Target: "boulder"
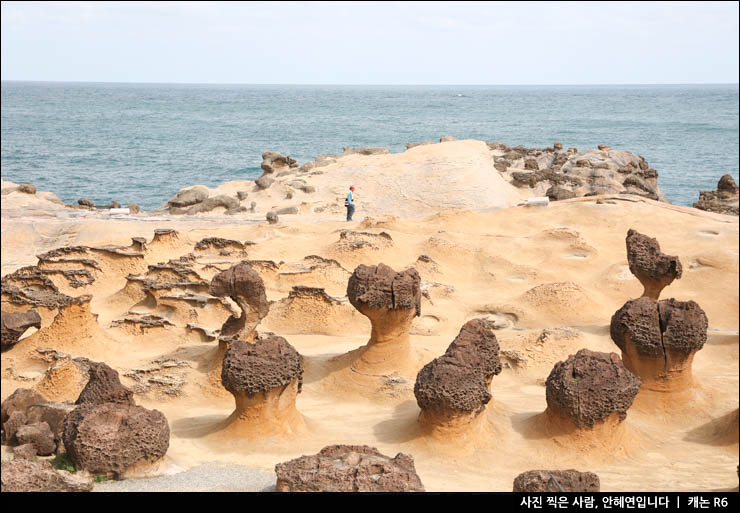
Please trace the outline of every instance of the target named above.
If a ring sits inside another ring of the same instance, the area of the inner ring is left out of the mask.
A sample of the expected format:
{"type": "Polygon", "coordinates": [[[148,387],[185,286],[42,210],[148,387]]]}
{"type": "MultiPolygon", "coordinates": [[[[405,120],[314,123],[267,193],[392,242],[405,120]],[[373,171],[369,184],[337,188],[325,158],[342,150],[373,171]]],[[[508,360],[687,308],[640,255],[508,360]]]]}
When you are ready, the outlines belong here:
{"type": "Polygon", "coordinates": [[[172,207],[185,207],[197,204],[203,201],[209,197],[209,192],[207,188],[203,186],[196,186],[191,188],[182,190],[176,194],[173,198],[168,201],[168,205],[172,207]]]}
{"type": "Polygon", "coordinates": [[[38,455],[45,456],[52,455],[55,451],[57,446],[54,435],[49,426],[46,422],[38,422],[21,426],[16,433],[16,439],[19,445],[32,444],[35,448],[38,455]]]}
{"type": "Polygon", "coordinates": [[[130,405],[134,405],[133,392],[125,386],[121,384],[118,372],[102,362],[89,362],[89,380],[75,403],[76,405],[91,404],[116,403],[130,405]]]}
{"type": "Polygon", "coordinates": [[[627,369],[616,353],[603,353],[582,349],[574,355],[570,355],[567,360],[556,363],[546,381],[546,399],[549,412],[559,417],[569,420],[579,428],[589,428],[605,420],[613,414],[617,414],[620,421],[626,419],[627,412],[640,388],[641,380],[627,369]]]}
{"type": "Polygon", "coordinates": [[[56,470],[49,462],[38,462],[19,458],[7,462],[3,462],[1,472],[2,492],[76,492],[91,491],[93,487],[93,477],[56,470]]]}
{"type": "Polygon", "coordinates": [[[523,492],[527,493],[546,492],[578,492],[591,493],[600,491],[600,482],[599,478],[596,474],[589,472],[580,472],[573,469],[567,470],[531,470],[520,474],[515,478],[513,486],[513,492],[523,492]]]}
{"type": "Polygon", "coordinates": [[[4,424],[13,412],[18,411],[25,414],[29,406],[39,403],[46,402],[46,399],[40,394],[32,390],[23,388],[18,388],[9,396],[4,400],[0,406],[0,422],[4,424]]]}
{"type": "Polygon", "coordinates": [[[376,449],[368,446],[333,445],[325,447],[317,455],[303,456],[275,466],[277,477],[277,491],[282,492],[403,492],[424,491],[424,487],[416,472],[413,459],[410,455],[399,453],[393,458],[385,456],[376,449]]]}
{"type": "Polygon", "coordinates": [[[78,470],[83,469],[94,474],[112,474],[117,477],[121,476],[126,470],[132,467],[155,462],[164,456],[168,448],[170,432],[166,417],[160,412],[122,403],[104,403],[102,404],[83,404],[71,412],[64,421],[63,442],[69,456],[78,470]]]}
{"type": "Polygon", "coordinates": [[[78,205],[88,207],[94,207],[94,203],[91,201],[87,199],[79,199],[78,201],[78,205]]]}
{"type": "Polygon", "coordinates": [[[1,329],[0,338],[0,343],[3,350],[15,345],[19,339],[30,327],[41,328],[41,318],[36,310],[30,310],[26,312],[10,312],[0,311],[0,325],[1,329]]]}
{"type": "Polygon", "coordinates": [[[135,214],[140,213],[141,209],[140,206],[136,203],[132,203],[125,206],[128,208],[131,214],[135,214]]]}
{"type": "Polygon", "coordinates": [[[558,152],[563,150],[563,146],[562,143],[558,142],[555,142],[553,145],[553,149],[558,152]]]}
{"type": "Polygon", "coordinates": [[[576,197],[576,193],[570,190],[563,187],[557,186],[552,186],[547,190],[546,195],[551,201],[557,201],[569,199],[576,197]]]}
{"type": "Polygon", "coordinates": [[[282,208],[274,212],[278,215],[285,215],[296,214],[300,213],[298,207],[292,206],[294,207],[288,207],[282,208]]]}
{"type": "Polygon", "coordinates": [[[39,422],[44,422],[48,424],[54,435],[55,440],[58,442],[62,439],[63,424],[65,417],[76,407],[71,404],[56,402],[41,402],[28,407],[27,412],[28,422],[34,423],[39,422]]]}
{"type": "Polygon", "coordinates": [[[18,444],[16,436],[17,432],[27,423],[27,415],[22,411],[13,411],[2,425],[3,435],[3,444],[13,446],[18,444]]]}
{"type": "Polygon", "coordinates": [[[266,218],[269,224],[277,224],[279,220],[279,218],[276,212],[275,211],[271,211],[266,214],[266,218]]]}
{"type": "Polygon", "coordinates": [[[17,191],[20,192],[28,194],[35,194],[36,192],[36,188],[34,185],[30,184],[22,184],[18,186],[17,191]]]}
{"type": "Polygon", "coordinates": [[[17,446],[13,450],[13,458],[16,459],[34,460],[38,455],[36,448],[31,442],[26,444],[17,446]]]}
{"type": "Polygon", "coordinates": [[[537,160],[533,158],[529,158],[525,160],[524,165],[525,170],[532,170],[537,171],[539,170],[539,166],[537,160]]]}
{"type": "Polygon", "coordinates": [[[266,297],[264,282],[258,273],[252,270],[250,266],[244,263],[240,263],[216,275],[211,281],[209,288],[209,293],[214,296],[221,297],[228,296],[241,308],[241,317],[230,316],[222,326],[220,339],[231,341],[236,340],[251,341],[254,336],[254,331],[257,325],[269,312],[269,304],[266,297]]]}
{"type": "Polygon", "coordinates": [[[275,181],[275,179],[270,176],[264,175],[263,175],[255,181],[256,185],[261,189],[266,189],[272,185],[275,181]]]}

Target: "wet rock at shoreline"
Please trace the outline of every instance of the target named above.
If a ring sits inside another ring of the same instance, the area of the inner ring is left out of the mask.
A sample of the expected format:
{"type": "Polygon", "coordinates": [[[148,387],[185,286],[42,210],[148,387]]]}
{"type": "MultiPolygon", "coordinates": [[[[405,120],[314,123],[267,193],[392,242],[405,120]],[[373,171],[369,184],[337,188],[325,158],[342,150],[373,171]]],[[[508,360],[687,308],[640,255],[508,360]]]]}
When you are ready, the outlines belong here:
{"type": "Polygon", "coordinates": [[[727,174],[721,177],[718,183],[716,191],[699,191],[700,199],[692,205],[695,208],[716,213],[739,216],[740,215],[739,200],[739,189],[731,175],[727,174]]]}

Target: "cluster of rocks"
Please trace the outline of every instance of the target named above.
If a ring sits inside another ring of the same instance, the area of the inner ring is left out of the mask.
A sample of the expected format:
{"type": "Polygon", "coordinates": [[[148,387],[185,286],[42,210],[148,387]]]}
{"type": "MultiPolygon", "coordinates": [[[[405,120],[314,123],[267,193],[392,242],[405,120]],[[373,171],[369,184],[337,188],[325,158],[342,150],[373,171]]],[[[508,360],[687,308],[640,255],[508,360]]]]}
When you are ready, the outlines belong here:
{"type": "Polygon", "coordinates": [[[716,191],[700,191],[700,197],[699,201],[694,203],[693,207],[707,211],[738,216],[740,212],[739,204],[740,200],[739,188],[730,174],[725,174],[719,180],[716,191]]]}
{"type": "Polygon", "coordinates": [[[230,215],[250,211],[247,207],[241,205],[241,200],[246,198],[246,194],[241,194],[236,197],[222,194],[211,197],[208,188],[201,186],[195,186],[180,191],[173,198],[169,200],[164,208],[171,214],[180,215],[192,215],[209,212],[217,208],[221,207],[225,209],[225,214],[230,215]]]}
{"type": "Polygon", "coordinates": [[[621,350],[626,367],[639,376],[647,389],[662,391],[675,391],[684,390],[692,384],[691,369],[694,354],[703,347],[707,339],[708,319],[699,305],[693,301],[680,301],[673,299],[659,300],[661,291],[674,280],[681,278],[682,268],[679,257],[663,254],[657,241],[630,228],[626,238],[627,253],[630,270],[644,286],[643,296],[626,302],[612,317],[610,327],[611,338],[621,350]]]}
{"type": "MultiPolygon", "coordinates": [[[[117,209],[122,208],[121,204],[114,200],[113,200],[107,205],[95,205],[93,201],[84,198],[78,199],[77,205],[70,204],[64,205],[73,208],[84,208],[90,210],[94,210],[117,209]]],[[[136,203],[131,203],[123,207],[129,209],[129,213],[134,214],[141,212],[140,206],[136,203]]]]}
{"type": "Polygon", "coordinates": [[[468,424],[476,417],[482,413],[491,396],[489,389],[492,378],[501,372],[502,366],[499,357],[499,346],[492,328],[484,319],[474,319],[464,324],[459,333],[443,355],[426,364],[418,374],[413,392],[421,411],[419,420],[422,425],[434,429],[458,428],[468,424]]]}
{"type": "Polygon", "coordinates": [[[494,167],[506,177],[514,186],[533,188],[536,196],[547,196],[552,200],[561,200],[579,196],[603,194],[633,194],[656,200],[668,202],[657,183],[658,172],[650,167],[643,157],[627,151],[614,150],[605,145],[599,145],[597,150],[579,151],[575,148],[570,148],[564,153],[562,143],[556,143],[551,147],[539,149],[520,146],[513,147],[500,143],[487,143],[493,154],[494,167]]]}

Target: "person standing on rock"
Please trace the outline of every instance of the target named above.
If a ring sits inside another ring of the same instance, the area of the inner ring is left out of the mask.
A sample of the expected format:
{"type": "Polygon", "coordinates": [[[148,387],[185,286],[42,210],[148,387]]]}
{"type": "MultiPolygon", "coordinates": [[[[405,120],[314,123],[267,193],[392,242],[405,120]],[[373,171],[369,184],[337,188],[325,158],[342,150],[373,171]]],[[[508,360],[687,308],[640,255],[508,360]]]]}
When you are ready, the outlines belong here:
{"type": "Polygon", "coordinates": [[[354,213],[355,209],[354,200],[354,193],[355,187],[350,185],[349,191],[345,200],[345,206],[347,209],[347,221],[352,221],[352,217],[354,213]]]}

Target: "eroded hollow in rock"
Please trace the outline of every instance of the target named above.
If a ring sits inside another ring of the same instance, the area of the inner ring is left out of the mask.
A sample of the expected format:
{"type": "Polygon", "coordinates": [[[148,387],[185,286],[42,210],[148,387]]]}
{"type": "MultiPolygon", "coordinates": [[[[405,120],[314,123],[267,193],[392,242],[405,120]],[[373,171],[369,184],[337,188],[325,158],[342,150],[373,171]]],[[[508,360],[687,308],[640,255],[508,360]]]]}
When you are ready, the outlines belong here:
{"type": "Polygon", "coordinates": [[[246,263],[240,263],[216,275],[212,280],[209,289],[209,294],[220,297],[228,296],[239,306],[242,312],[240,317],[230,316],[222,326],[219,340],[228,344],[233,341],[240,340],[249,342],[254,339],[254,331],[257,325],[269,312],[269,304],[266,297],[264,282],[258,273],[253,270],[246,263]]]}
{"type": "Polygon", "coordinates": [[[660,246],[657,240],[630,229],[626,238],[626,243],[629,269],[638,279],[644,288],[643,297],[648,297],[657,302],[662,290],[676,279],[680,279],[682,274],[682,266],[678,257],[664,254],[660,250],[660,246]]]}
{"type": "Polygon", "coordinates": [[[430,433],[453,434],[458,431],[468,429],[484,410],[491,397],[489,389],[492,378],[501,372],[502,368],[499,357],[499,346],[490,324],[482,319],[474,319],[467,322],[443,355],[424,366],[417,376],[414,393],[421,411],[419,418],[420,425],[430,433]]]}
{"type": "Polygon", "coordinates": [[[645,296],[628,302],[614,314],[611,320],[610,330],[611,338],[621,350],[625,366],[643,381],[643,387],[648,390],[667,392],[685,390],[692,386],[693,380],[691,367],[695,353],[702,349],[707,339],[708,320],[703,310],[693,301],[684,302],[673,299],[654,301],[645,296]]]}
{"type": "Polygon", "coordinates": [[[397,273],[390,267],[381,263],[376,266],[358,265],[349,279],[347,289],[348,299],[353,306],[370,320],[372,326],[370,339],[366,345],[353,352],[352,370],[366,374],[380,374],[390,372],[404,366],[409,361],[411,352],[409,334],[413,318],[420,315],[421,305],[420,276],[413,267],[397,273]]]}
{"type": "Polygon", "coordinates": [[[273,334],[266,334],[256,338],[252,344],[239,340],[232,342],[223,360],[221,379],[223,386],[234,396],[236,409],[223,425],[231,435],[243,437],[272,436],[280,434],[295,434],[303,430],[305,424],[295,405],[297,394],[301,391],[303,371],[303,358],[284,338],[273,334]]]}
{"type": "Polygon", "coordinates": [[[570,355],[567,360],[556,363],[546,381],[546,392],[547,408],[544,415],[548,423],[564,431],[581,430],[600,430],[602,436],[606,436],[610,430],[616,427],[626,418],[627,412],[639,390],[641,383],[640,379],[626,368],[617,354],[596,352],[581,348],[575,355],[570,355]]]}

